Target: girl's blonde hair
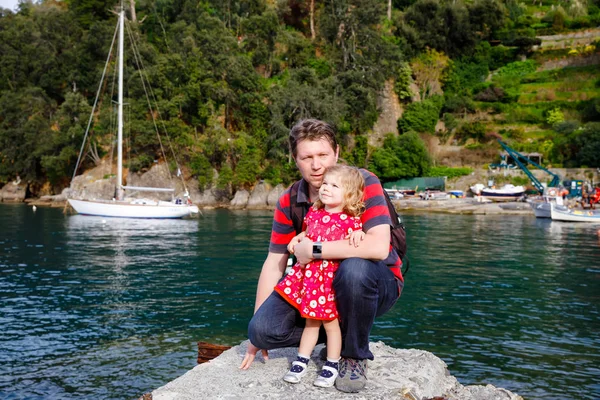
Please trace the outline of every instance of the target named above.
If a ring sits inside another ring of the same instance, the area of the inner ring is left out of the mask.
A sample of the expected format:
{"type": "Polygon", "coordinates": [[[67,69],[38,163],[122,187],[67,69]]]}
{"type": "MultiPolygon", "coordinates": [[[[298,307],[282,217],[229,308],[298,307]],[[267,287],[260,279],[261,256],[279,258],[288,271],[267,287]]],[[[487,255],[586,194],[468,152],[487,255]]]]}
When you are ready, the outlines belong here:
{"type": "MultiPolygon", "coordinates": [[[[344,192],[342,208],[343,208],[343,212],[355,217],[360,217],[364,211],[365,207],[363,200],[363,198],[365,183],[364,179],[358,168],[350,166],[338,164],[327,168],[324,174],[324,178],[328,175],[337,175],[340,179],[340,183],[344,192]]],[[[325,207],[319,198],[313,205],[318,209],[325,207]]]]}

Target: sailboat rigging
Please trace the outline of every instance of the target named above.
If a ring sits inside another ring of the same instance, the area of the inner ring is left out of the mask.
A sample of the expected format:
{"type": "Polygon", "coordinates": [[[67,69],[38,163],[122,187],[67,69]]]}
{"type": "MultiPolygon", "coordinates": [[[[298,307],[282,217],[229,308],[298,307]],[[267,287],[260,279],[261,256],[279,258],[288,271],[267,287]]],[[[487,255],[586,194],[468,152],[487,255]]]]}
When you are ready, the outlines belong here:
{"type": "MultiPolygon", "coordinates": [[[[79,214],[110,217],[133,218],[182,218],[200,213],[198,207],[192,204],[184,181],[185,194],[183,200],[175,199],[168,201],[141,199],[129,199],[125,197],[125,190],[138,191],[147,191],[169,193],[174,194],[175,190],[170,188],[164,188],[129,186],[123,186],[123,79],[125,14],[123,9],[120,10],[117,28],[119,40],[118,45],[118,117],[117,144],[117,170],[116,193],[115,198],[111,200],[96,200],[68,198],[68,202],[79,214]]],[[[73,180],[80,162],[92,118],[91,116],[84,139],[73,177],[73,180]]],[[[98,90],[100,92],[106,69],[106,65],[98,90]]],[[[98,99],[98,92],[92,111],[92,116],[98,99]]],[[[108,65],[110,58],[110,53],[106,64],[108,65]]],[[[180,170],[178,165],[178,177],[180,170]]]]}

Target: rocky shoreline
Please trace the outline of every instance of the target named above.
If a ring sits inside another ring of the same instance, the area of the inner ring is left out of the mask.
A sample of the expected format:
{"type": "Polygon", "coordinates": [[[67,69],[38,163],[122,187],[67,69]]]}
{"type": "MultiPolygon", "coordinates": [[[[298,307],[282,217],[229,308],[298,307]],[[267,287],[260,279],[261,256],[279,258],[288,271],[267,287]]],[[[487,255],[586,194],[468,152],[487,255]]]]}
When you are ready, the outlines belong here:
{"type": "MultiPolygon", "coordinates": [[[[281,184],[273,186],[263,181],[257,183],[251,190],[241,189],[234,192],[231,188],[208,187],[201,190],[198,181],[190,177],[184,180],[173,178],[165,174],[164,169],[157,165],[143,174],[133,173],[128,175],[128,184],[135,186],[158,187],[175,187],[175,196],[182,198],[186,192],[194,204],[203,209],[225,208],[230,209],[254,209],[273,210],[280,196],[287,187],[281,184]]],[[[59,194],[46,194],[33,198],[27,183],[18,181],[9,182],[0,189],[0,202],[25,202],[31,205],[62,208],[67,207],[67,198],[90,199],[110,199],[114,194],[116,183],[114,176],[105,174],[106,166],[101,165],[74,178],[70,188],[66,188],[59,194]]],[[[533,212],[527,203],[522,202],[500,203],[483,202],[481,198],[455,198],[443,200],[423,200],[417,197],[410,197],[393,201],[396,207],[400,212],[437,212],[457,214],[489,215],[500,214],[512,214],[516,215],[527,214],[533,215],[533,212]]],[[[153,199],[160,200],[170,200],[164,195],[154,194],[153,199]]],[[[152,192],[141,195],[145,197],[152,196],[152,192]]],[[[468,182],[461,182],[458,186],[463,187],[468,182]]]]}
{"type": "MultiPolygon", "coordinates": [[[[533,211],[527,202],[506,202],[502,203],[488,202],[482,202],[475,198],[455,198],[457,199],[437,200],[426,200],[416,199],[394,200],[393,202],[397,210],[403,214],[424,212],[429,213],[441,213],[467,215],[534,215],[533,211]]],[[[198,205],[201,210],[222,209],[241,210],[239,209],[254,210],[274,210],[275,206],[268,204],[259,204],[247,205],[220,203],[219,204],[203,205],[198,205]]],[[[41,198],[26,199],[24,203],[37,206],[57,208],[69,208],[67,201],[63,198],[48,198],[51,196],[45,196],[41,198]]]]}

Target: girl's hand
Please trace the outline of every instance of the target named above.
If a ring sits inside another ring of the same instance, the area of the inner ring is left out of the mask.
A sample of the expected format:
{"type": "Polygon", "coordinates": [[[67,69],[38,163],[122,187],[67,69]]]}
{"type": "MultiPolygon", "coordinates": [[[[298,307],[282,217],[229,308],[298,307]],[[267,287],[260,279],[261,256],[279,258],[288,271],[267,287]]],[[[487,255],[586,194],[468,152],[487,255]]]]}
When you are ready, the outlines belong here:
{"type": "Polygon", "coordinates": [[[349,245],[356,247],[359,247],[361,241],[364,240],[365,236],[365,232],[361,230],[358,230],[354,231],[348,235],[349,241],[349,245]]]}
{"type": "Polygon", "coordinates": [[[290,254],[294,254],[294,249],[295,245],[299,243],[305,236],[305,232],[301,232],[301,233],[294,237],[290,242],[287,247],[288,251],[290,254]]]}

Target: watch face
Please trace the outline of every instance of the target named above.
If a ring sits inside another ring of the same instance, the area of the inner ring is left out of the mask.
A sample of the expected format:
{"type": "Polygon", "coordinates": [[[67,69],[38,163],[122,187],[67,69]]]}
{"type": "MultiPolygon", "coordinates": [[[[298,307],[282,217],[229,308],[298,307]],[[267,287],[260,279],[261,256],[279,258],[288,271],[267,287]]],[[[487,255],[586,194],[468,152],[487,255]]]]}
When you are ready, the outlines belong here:
{"type": "Polygon", "coordinates": [[[316,243],[314,244],[313,245],[313,258],[320,258],[322,253],[322,244],[320,243],[316,243]]]}

